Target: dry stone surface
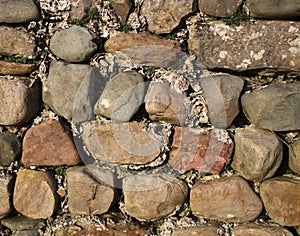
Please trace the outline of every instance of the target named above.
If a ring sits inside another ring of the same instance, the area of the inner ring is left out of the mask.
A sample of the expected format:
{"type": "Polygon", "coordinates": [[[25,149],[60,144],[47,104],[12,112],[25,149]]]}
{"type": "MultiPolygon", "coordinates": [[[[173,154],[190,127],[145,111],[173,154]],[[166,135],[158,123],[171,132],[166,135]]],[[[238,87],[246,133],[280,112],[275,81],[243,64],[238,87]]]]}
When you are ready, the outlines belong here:
{"type": "Polygon", "coordinates": [[[33,229],[37,229],[41,228],[45,226],[45,221],[41,219],[34,219],[23,216],[19,215],[21,216],[15,216],[3,219],[2,221],[1,219],[1,224],[8,228],[12,229],[13,230],[22,230],[33,229]]]}
{"type": "Polygon", "coordinates": [[[29,74],[39,67],[35,64],[24,64],[12,62],[0,61],[0,74],[7,75],[24,75],[29,74]]]}
{"type": "Polygon", "coordinates": [[[40,231],[38,230],[17,230],[14,235],[15,236],[40,236],[40,231]]]}
{"type": "Polygon", "coordinates": [[[234,228],[232,234],[234,236],[251,236],[255,235],[264,236],[293,236],[293,234],[286,229],[282,227],[274,226],[265,226],[257,224],[248,224],[246,225],[239,225],[234,228]]]}
{"type": "Polygon", "coordinates": [[[70,19],[75,20],[80,20],[88,16],[89,12],[97,11],[96,10],[96,6],[97,0],[72,0],[71,3],[70,19]]]}
{"type": "Polygon", "coordinates": [[[132,8],[133,5],[131,0],[111,0],[110,3],[114,9],[117,15],[124,21],[126,21],[127,18],[131,8],[132,8]]]}
{"type": "Polygon", "coordinates": [[[211,16],[220,17],[226,17],[234,14],[235,13],[236,13],[242,2],[242,0],[199,0],[198,2],[200,10],[204,12],[206,14],[211,16]]]}
{"type": "Polygon", "coordinates": [[[13,185],[13,178],[10,176],[6,176],[8,177],[1,177],[0,180],[0,219],[1,219],[7,216],[11,213],[12,209],[11,202],[11,197],[12,193],[11,192],[13,185]]]}
{"type": "Polygon", "coordinates": [[[5,134],[0,134],[0,165],[8,166],[6,165],[8,165],[15,160],[20,155],[22,148],[22,144],[18,137],[15,134],[11,133],[3,133],[5,134]]]}
{"type": "Polygon", "coordinates": [[[177,229],[173,231],[172,236],[181,236],[185,235],[196,236],[219,236],[219,234],[217,228],[210,226],[198,226],[196,227],[191,227],[187,228],[177,229]]]}
{"type": "Polygon", "coordinates": [[[289,150],[289,165],[290,169],[299,174],[300,174],[300,142],[299,140],[290,145],[289,150]]]}

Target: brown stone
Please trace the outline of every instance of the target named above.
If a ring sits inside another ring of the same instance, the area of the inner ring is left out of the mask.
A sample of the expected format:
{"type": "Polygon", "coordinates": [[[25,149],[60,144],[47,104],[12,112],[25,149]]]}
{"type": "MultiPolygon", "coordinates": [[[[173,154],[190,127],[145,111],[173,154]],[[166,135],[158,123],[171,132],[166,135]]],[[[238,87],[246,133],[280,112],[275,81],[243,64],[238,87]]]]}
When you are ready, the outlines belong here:
{"type": "Polygon", "coordinates": [[[291,170],[299,174],[300,174],[300,139],[289,146],[289,166],[291,170]]]}
{"type": "Polygon", "coordinates": [[[22,161],[25,166],[51,166],[72,165],[76,165],[82,162],[81,161],[74,144],[72,139],[70,135],[64,128],[60,122],[55,120],[49,120],[40,124],[29,129],[26,133],[24,138],[23,145],[22,161]]]}
{"type": "Polygon", "coordinates": [[[179,229],[175,229],[172,234],[172,236],[182,236],[186,235],[195,236],[219,236],[219,235],[218,231],[216,227],[208,226],[199,226],[195,227],[192,227],[179,229]]]}
{"type": "Polygon", "coordinates": [[[300,225],[300,181],[298,180],[287,177],[278,177],[267,180],[261,184],[260,189],[260,194],[265,208],[267,212],[269,217],[274,221],[278,223],[283,226],[295,226],[300,225]]]}
{"type": "Polygon", "coordinates": [[[198,2],[200,10],[204,12],[205,14],[216,17],[226,17],[234,14],[235,13],[236,13],[242,2],[242,0],[199,0],[198,2]]]}
{"type": "Polygon", "coordinates": [[[276,226],[267,226],[256,224],[248,224],[246,225],[239,225],[234,228],[232,234],[234,236],[251,236],[255,235],[264,236],[293,236],[293,234],[286,229],[282,227],[276,226]]]}
{"type": "Polygon", "coordinates": [[[19,230],[38,229],[43,228],[45,225],[45,221],[41,219],[33,219],[20,215],[18,216],[14,216],[1,220],[1,224],[8,228],[12,230],[19,230]]]}
{"type": "Polygon", "coordinates": [[[23,169],[18,172],[16,180],[14,189],[13,202],[15,209],[20,213],[30,218],[37,219],[45,219],[49,217],[56,211],[58,204],[56,192],[56,188],[57,188],[55,180],[53,176],[46,172],[38,171],[23,169]]]}
{"type": "Polygon", "coordinates": [[[24,75],[29,74],[32,72],[36,69],[37,69],[38,65],[34,64],[26,64],[11,62],[4,61],[0,61],[0,74],[7,75],[24,75]]]}
{"type": "Polygon", "coordinates": [[[233,152],[234,144],[226,130],[217,129],[207,130],[195,128],[180,127],[176,127],[173,139],[172,148],[170,155],[169,164],[174,168],[178,170],[191,170],[193,169],[202,172],[217,174],[221,172],[225,164],[230,161],[232,152],[233,152]]]}
{"type": "Polygon", "coordinates": [[[10,176],[6,176],[8,177],[0,178],[0,219],[1,219],[7,216],[11,213],[12,208],[11,205],[11,197],[12,193],[13,178],[10,176]]]}
{"type": "Polygon", "coordinates": [[[71,3],[70,19],[73,20],[79,20],[84,18],[88,16],[88,13],[97,10],[96,6],[97,0],[72,0],[71,3]]]}
{"type": "Polygon", "coordinates": [[[261,213],[263,206],[260,200],[245,180],[238,176],[229,177],[218,179],[207,182],[202,182],[200,181],[193,186],[190,195],[190,206],[192,211],[195,216],[215,220],[233,222],[246,222],[254,220],[261,213]]]}
{"type": "Polygon", "coordinates": [[[131,0],[111,0],[110,2],[116,13],[123,21],[126,21],[127,18],[131,8],[133,5],[131,0]]]}

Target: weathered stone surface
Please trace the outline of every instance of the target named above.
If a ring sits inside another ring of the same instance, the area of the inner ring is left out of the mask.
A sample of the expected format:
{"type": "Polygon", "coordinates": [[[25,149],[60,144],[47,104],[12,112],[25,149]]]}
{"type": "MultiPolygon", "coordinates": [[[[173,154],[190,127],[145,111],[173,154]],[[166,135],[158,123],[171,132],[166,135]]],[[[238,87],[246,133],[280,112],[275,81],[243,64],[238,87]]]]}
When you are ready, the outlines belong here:
{"type": "Polygon", "coordinates": [[[210,226],[199,226],[195,227],[191,227],[187,228],[177,229],[173,231],[172,236],[181,236],[185,235],[196,236],[219,236],[217,228],[210,226]]]}
{"type": "Polygon", "coordinates": [[[101,79],[99,71],[95,68],[88,65],[78,64],[70,64],[62,62],[51,62],[49,73],[47,80],[43,84],[43,101],[48,105],[59,115],[69,120],[78,121],[89,119],[93,117],[94,106],[99,96],[99,94],[101,79]]]}
{"type": "Polygon", "coordinates": [[[12,230],[22,230],[33,229],[37,229],[41,228],[45,226],[45,221],[41,219],[33,219],[23,216],[14,216],[12,217],[11,217],[1,220],[1,224],[8,228],[12,230]]]}
{"type": "Polygon", "coordinates": [[[14,235],[15,236],[40,236],[40,231],[38,230],[17,230],[14,235]]]}
{"type": "Polygon", "coordinates": [[[0,3],[0,23],[25,23],[31,21],[35,21],[39,20],[40,17],[40,13],[38,8],[34,0],[1,0],[0,3]]]}
{"type": "Polygon", "coordinates": [[[131,0],[111,0],[110,2],[116,13],[123,21],[126,21],[127,18],[130,10],[133,5],[131,0]]]}
{"type": "Polygon", "coordinates": [[[202,130],[197,128],[177,127],[176,126],[175,131],[173,138],[172,149],[170,153],[169,164],[174,168],[178,170],[189,170],[194,169],[200,172],[204,172],[208,173],[217,174],[221,172],[225,164],[230,161],[232,152],[233,152],[234,144],[226,130],[217,129],[207,130],[202,130]]]}
{"type": "Polygon", "coordinates": [[[300,106],[300,84],[296,83],[291,84],[272,84],[264,88],[248,93],[244,94],[241,99],[242,108],[247,118],[253,123],[257,126],[263,128],[276,131],[283,131],[300,130],[300,114],[299,110],[300,106]]]}
{"type": "Polygon", "coordinates": [[[261,184],[260,189],[260,194],[265,208],[267,212],[269,217],[274,221],[278,223],[283,226],[295,226],[300,225],[300,200],[299,196],[300,192],[300,181],[292,178],[281,176],[283,177],[278,177],[267,180],[261,184]]]}
{"type": "Polygon", "coordinates": [[[97,40],[97,35],[93,32],[87,28],[75,25],[74,25],[69,28],[61,30],[55,32],[50,41],[50,49],[55,55],[68,62],[81,62],[86,60],[90,58],[96,51],[98,46],[96,42],[97,40]]]}
{"type": "Polygon", "coordinates": [[[39,83],[34,83],[31,87],[31,81],[26,78],[20,78],[8,79],[5,77],[0,77],[0,98],[1,96],[0,105],[0,125],[19,125],[29,121],[38,112],[40,104],[40,88],[39,83]]]}
{"type": "Polygon", "coordinates": [[[289,146],[289,163],[288,163],[291,170],[299,174],[300,174],[300,139],[289,146]]]}
{"type": "Polygon", "coordinates": [[[69,211],[73,214],[89,215],[98,214],[102,214],[108,211],[114,201],[115,197],[115,193],[113,188],[99,183],[94,180],[92,176],[90,176],[88,171],[86,167],[73,167],[68,169],[66,173],[68,186],[68,199],[69,211]]]}
{"type": "Polygon", "coordinates": [[[234,236],[251,236],[255,235],[264,236],[293,236],[293,234],[286,229],[282,227],[274,226],[266,226],[255,224],[248,224],[246,225],[239,225],[234,228],[232,234],[234,236]]]}
{"type": "Polygon", "coordinates": [[[22,145],[20,141],[16,135],[12,133],[6,133],[4,134],[0,134],[0,165],[4,165],[6,166],[8,165],[16,159],[20,154],[22,149],[22,145]]]}
{"type": "Polygon", "coordinates": [[[92,12],[96,10],[97,9],[96,6],[97,0],[72,0],[71,3],[70,19],[73,20],[79,20],[84,18],[87,17],[89,12],[92,12]]]}
{"type": "Polygon", "coordinates": [[[220,17],[226,17],[236,13],[242,2],[242,0],[199,0],[198,2],[200,10],[204,12],[206,14],[211,16],[220,17]]]}
{"type": "Polygon", "coordinates": [[[11,195],[13,182],[13,178],[10,176],[8,176],[4,178],[0,178],[0,219],[1,219],[9,215],[12,209],[11,204],[11,195]]]}
{"type": "Polygon", "coordinates": [[[72,165],[76,165],[82,162],[81,161],[74,144],[71,136],[68,132],[59,121],[53,120],[49,120],[31,128],[26,132],[23,143],[22,163],[26,166],[53,166],[72,165]]]}
{"type": "Polygon", "coordinates": [[[255,18],[274,19],[280,19],[291,18],[295,17],[300,16],[300,1],[298,0],[276,0],[278,1],[270,0],[266,0],[262,1],[258,0],[248,0],[246,1],[248,8],[249,8],[251,17],[255,18]]]}
{"type": "Polygon", "coordinates": [[[11,27],[4,26],[0,26],[0,54],[2,54],[12,56],[26,57],[31,59],[36,58],[37,54],[36,53],[36,45],[34,37],[30,34],[21,29],[19,29],[11,27]]]}
{"type": "Polygon", "coordinates": [[[29,74],[39,67],[35,64],[25,64],[10,62],[4,61],[0,61],[0,74],[9,75],[22,75],[29,74]]]}
{"type": "Polygon", "coordinates": [[[22,214],[28,217],[35,219],[45,219],[49,217],[54,213],[56,209],[58,204],[56,192],[56,185],[55,180],[53,176],[46,172],[29,170],[23,169],[18,172],[16,180],[14,189],[13,202],[15,209],[22,214]]]}
{"type": "Polygon", "coordinates": [[[194,22],[189,28],[189,39],[188,41],[189,51],[197,56],[199,61],[209,68],[226,68],[238,71],[269,68],[274,69],[299,71],[300,65],[300,46],[299,42],[300,36],[300,22],[274,21],[256,21],[255,24],[248,21],[240,23],[240,26],[230,26],[220,22],[212,22],[206,23],[194,22]]]}
{"type": "Polygon", "coordinates": [[[202,78],[200,80],[201,87],[203,88],[205,101],[206,101],[209,111],[209,116],[211,124],[215,127],[220,128],[225,128],[229,127],[234,119],[238,114],[240,110],[239,107],[239,98],[243,88],[244,80],[239,77],[228,74],[222,73],[217,74],[213,74],[202,78]]]}
{"type": "Polygon", "coordinates": [[[138,123],[134,122],[126,123],[109,123],[93,122],[84,124],[82,137],[88,151],[96,158],[102,161],[111,163],[131,165],[142,165],[147,164],[154,160],[161,152],[161,141],[162,137],[147,130],[147,129],[144,123],[138,123]]]}
{"type": "Polygon", "coordinates": [[[246,127],[245,129],[237,129],[234,137],[235,143],[235,150],[232,165],[233,169],[239,172],[245,179],[255,181],[262,181],[273,176],[279,167],[282,161],[283,157],[283,146],[277,136],[277,135],[270,131],[254,127],[246,127]]]}
{"type": "Polygon", "coordinates": [[[157,34],[170,33],[174,28],[178,26],[182,18],[192,12],[193,0],[145,0],[142,5],[141,10],[142,15],[146,16],[149,31],[157,34]]]}
{"type": "Polygon", "coordinates": [[[181,207],[185,200],[187,196],[188,190],[186,185],[181,181],[172,176],[164,174],[161,175],[157,174],[153,174],[149,175],[138,175],[130,176],[126,177],[123,181],[123,187],[125,207],[128,214],[140,220],[153,220],[162,218],[170,214],[175,211],[177,207],[181,207]]]}
{"type": "Polygon", "coordinates": [[[137,111],[142,103],[143,103],[146,92],[146,85],[142,76],[138,72],[134,71],[126,71],[118,74],[107,84],[102,93],[95,107],[95,114],[104,116],[113,120],[123,122],[128,122],[137,111]]]}
{"type": "Polygon", "coordinates": [[[192,188],[190,196],[190,206],[193,213],[195,216],[216,220],[234,222],[245,222],[253,220],[261,213],[263,206],[260,200],[245,180],[238,176],[233,176],[215,180],[208,182],[197,182],[192,188]]]}

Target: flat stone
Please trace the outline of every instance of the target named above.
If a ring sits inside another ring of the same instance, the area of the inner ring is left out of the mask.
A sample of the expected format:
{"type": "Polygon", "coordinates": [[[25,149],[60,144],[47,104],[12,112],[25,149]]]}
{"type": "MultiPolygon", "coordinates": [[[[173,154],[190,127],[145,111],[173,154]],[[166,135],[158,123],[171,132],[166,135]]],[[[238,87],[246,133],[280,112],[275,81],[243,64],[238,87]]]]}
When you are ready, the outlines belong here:
{"type": "Polygon", "coordinates": [[[0,61],[0,74],[7,75],[24,75],[29,74],[38,68],[38,65],[34,64],[26,64],[11,62],[4,61],[0,61]]]}
{"type": "Polygon", "coordinates": [[[246,181],[242,178],[238,176],[229,177],[218,179],[207,182],[202,182],[200,181],[192,187],[190,195],[190,206],[192,211],[195,216],[215,220],[230,222],[246,222],[254,220],[261,212],[263,207],[262,203],[246,181]]]}
{"type": "Polygon", "coordinates": [[[12,230],[19,230],[38,229],[43,228],[45,225],[45,221],[41,219],[33,219],[23,216],[14,216],[12,217],[6,218],[2,220],[1,219],[1,224],[8,228],[12,230]]]}
{"type": "Polygon", "coordinates": [[[299,174],[300,174],[300,139],[289,146],[289,162],[288,164],[291,170],[299,174]]]}
{"type": "Polygon", "coordinates": [[[283,146],[277,135],[272,132],[271,131],[254,127],[248,127],[241,129],[237,129],[234,137],[235,145],[235,150],[233,160],[231,166],[242,175],[245,179],[253,181],[262,181],[273,176],[275,174],[281,163],[283,158],[283,146]]]}
{"type": "Polygon", "coordinates": [[[148,26],[149,31],[156,34],[170,33],[174,29],[178,26],[182,18],[193,12],[192,8],[193,6],[193,0],[183,0],[179,1],[169,0],[165,0],[155,1],[147,0],[143,2],[141,9],[141,15],[145,16],[147,20],[148,26]]]}
{"type": "Polygon", "coordinates": [[[34,83],[32,86],[30,79],[26,78],[20,78],[8,79],[5,77],[0,77],[0,92],[1,96],[0,105],[0,125],[18,125],[23,124],[27,122],[34,117],[39,110],[40,106],[40,88],[39,83],[34,83]]]}
{"type": "Polygon", "coordinates": [[[200,84],[203,89],[204,95],[203,95],[207,104],[209,112],[209,118],[212,125],[217,128],[226,128],[230,126],[235,117],[239,114],[240,110],[239,98],[244,86],[244,80],[239,77],[228,74],[222,73],[217,74],[213,74],[209,76],[204,77],[200,79],[200,84]]]}
{"type": "Polygon", "coordinates": [[[232,152],[233,152],[234,144],[226,130],[217,129],[207,130],[196,128],[179,127],[175,127],[175,130],[173,138],[172,148],[170,154],[169,163],[174,169],[179,170],[184,170],[184,171],[193,169],[202,172],[208,173],[217,174],[221,172],[225,164],[230,161],[232,152]]]}
{"type": "Polygon", "coordinates": [[[87,28],[75,25],[74,25],[69,28],[56,31],[50,40],[50,44],[49,48],[55,55],[68,62],[82,62],[89,59],[90,57],[94,55],[98,47],[96,41],[98,40],[98,36],[93,32],[87,28]]]}
{"type": "Polygon", "coordinates": [[[293,234],[285,228],[277,226],[265,226],[257,224],[252,224],[243,225],[239,225],[235,227],[234,226],[233,232],[232,232],[234,236],[251,236],[255,235],[264,236],[293,236],[293,234]]]}
{"type": "Polygon", "coordinates": [[[40,231],[38,230],[19,230],[15,232],[14,236],[40,236],[40,231]]]}
{"type": "Polygon", "coordinates": [[[32,21],[36,21],[40,19],[40,13],[38,8],[34,0],[1,0],[0,3],[0,23],[24,23],[32,21]]]}
{"type": "Polygon", "coordinates": [[[22,163],[26,166],[57,166],[68,165],[70,166],[80,164],[81,160],[78,154],[72,138],[70,134],[63,126],[59,121],[53,120],[49,120],[31,128],[26,132],[23,143],[22,163]]]}
{"type": "MultiPolygon", "coordinates": [[[[2,54],[11,56],[28,57],[26,58],[32,59],[36,58],[37,54],[36,53],[36,45],[34,36],[26,32],[24,31],[26,30],[10,27],[4,26],[0,26],[0,54],[2,54]]],[[[0,6],[1,12],[2,10],[0,6]]]]}
{"type": "Polygon", "coordinates": [[[89,173],[86,167],[72,167],[67,170],[66,174],[68,186],[68,202],[69,210],[71,214],[89,215],[102,214],[107,212],[113,203],[115,198],[115,192],[113,188],[99,183],[94,180],[94,179],[89,173]]]}
{"type": "Polygon", "coordinates": [[[14,189],[13,202],[15,209],[20,213],[30,218],[37,219],[45,219],[51,216],[56,211],[58,204],[56,192],[56,188],[57,188],[55,180],[53,176],[46,172],[23,169],[18,172],[16,180],[14,189]]]}
{"type": "Polygon", "coordinates": [[[191,227],[179,229],[175,229],[172,234],[172,236],[181,236],[185,235],[196,236],[202,236],[200,235],[207,236],[219,236],[218,230],[216,227],[208,226],[198,226],[194,227],[191,227]]]}
{"type": "Polygon", "coordinates": [[[300,51],[300,46],[299,42],[300,36],[300,22],[276,21],[255,21],[254,25],[251,21],[243,22],[238,26],[230,25],[218,21],[202,23],[198,21],[192,23],[189,29],[189,38],[188,42],[189,52],[195,54],[200,62],[210,69],[219,68],[224,68],[236,71],[242,71],[256,69],[270,69],[286,71],[299,71],[300,63],[299,55],[300,51]]]}
{"type": "Polygon", "coordinates": [[[133,5],[131,0],[111,0],[110,3],[118,16],[124,21],[126,21],[127,18],[131,8],[132,8],[133,5]]]}
{"type": "Polygon", "coordinates": [[[300,225],[300,200],[299,196],[300,192],[300,181],[292,178],[281,176],[283,177],[278,177],[267,180],[260,185],[260,195],[264,205],[269,217],[274,221],[278,223],[283,226],[295,226],[300,225]]]}
{"type": "Polygon", "coordinates": [[[149,131],[144,123],[138,123],[134,122],[126,123],[110,123],[92,122],[90,123],[85,123],[83,127],[82,139],[87,149],[91,154],[94,157],[101,161],[123,165],[144,165],[149,163],[155,159],[161,153],[161,143],[162,137],[149,131]]]}
{"type": "Polygon", "coordinates": [[[198,2],[200,10],[204,12],[205,14],[216,17],[226,17],[232,15],[237,12],[242,2],[242,0],[199,0],[198,2]]]}
{"type": "Polygon", "coordinates": [[[140,106],[144,101],[144,99],[146,92],[146,85],[142,76],[138,72],[134,71],[126,71],[118,74],[113,78],[108,83],[105,87],[95,107],[95,114],[104,116],[113,120],[121,122],[128,122],[132,117],[138,110],[140,106]]]}
{"type": "Polygon", "coordinates": [[[148,175],[138,175],[130,176],[126,177],[123,181],[123,188],[125,207],[126,210],[129,215],[136,218],[140,220],[154,220],[162,218],[167,216],[173,212],[184,203],[188,193],[188,189],[186,185],[181,181],[172,176],[164,174],[152,174],[148,175]]]}
{"type": "MultiPolygon", "coordinates": [[[[1,219],[7,216],[11,213],[12,209],[11,203],[11,199],[13,183],[13,178],[10,176],[6,176],[8,177],[1,177],[0,180],[0,219],[1,219]]],[[[2,224],[2,221],[1,222],[2,224]]]]}
{"type": "Polygon", "coordinates": [[[266,0],[262,1],[258,0],[247,0],[246,2],[250,12],[251,17],[255,18],[272,19],[283,19],[296,17],[300,16],[300,1],[298,0],[278,0],[280,1],[266,0]]]}
{"type": "Polygon", "coordinates": [[[71,2],[70,19],[73,20],[80,20],[88,16],[88,14],[92,12],[97,10],[96,6],[97,0],[72,0],[71,2]]]}
{"type": "Polygon", "coordinates": [[[2,165],[7,166],[11,164],[11,162],[15,161],[17,157],[21,154],[22,149],[22,145],[16,134],[10,133],[3,133],[5,134],[0,134],[0,165],[2,165]]]}
{"type": "Polygon", "coordinates": [[[275,131],[285,131],[300,130],[300,115],[299,111],[300,103],[300,84],[294,83],[292,84],[272,84],[259,90],[244,94],[241,99],[242,108],[247,118],[253,123],[257,126],[263,128],[275,131]]]}

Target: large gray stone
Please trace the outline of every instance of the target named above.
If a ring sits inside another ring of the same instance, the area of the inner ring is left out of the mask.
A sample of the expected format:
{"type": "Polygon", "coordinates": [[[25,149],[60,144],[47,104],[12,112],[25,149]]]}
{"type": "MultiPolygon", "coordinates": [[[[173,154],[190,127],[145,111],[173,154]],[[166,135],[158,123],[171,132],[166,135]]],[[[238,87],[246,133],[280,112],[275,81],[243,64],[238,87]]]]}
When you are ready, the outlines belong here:
{"type": "Polygon", "coordinates": [[[211,16],[220,17],[226,17],[234,14],[235,13],[236,13],[242,2],[242,0],[199,0],[198,2],[200,10],[204,12],[206,14],[211,16]]]}
{"type": "Polygon", "coordinates": [[[300,140],[298,140],[293,143],[294,144],[289,145],[289,165],[290,169],[298,174],[300,174],[300,140]]]}
{"type": "Polygon", "coordinates": [[[1,177],[0,180],[0,219],[1,219],[7,216],[11,213],[12,208],[11,203],[11,199],[13,183],[13,178],[10,176],[6,176],[8,177],[1,177]]]}
{"type": "Polygon", "coordinates": [[[20,154],[22,149],[22,145],[16,134],[10,133],[6,133],[4,134],[0,134],[0,165],[8,165],[16,159],[20,154]]]}
{"type": "Polygon", "coordinates": [[[257,126],[263,128],[276,131],[283,131],[300,130],[300,83],[294,83],[292,84],[272,84],[268,86],[258,90],[248,93],[244,94],[241,99],[242,108],[247,118],[253,123],[257,126]]]}

